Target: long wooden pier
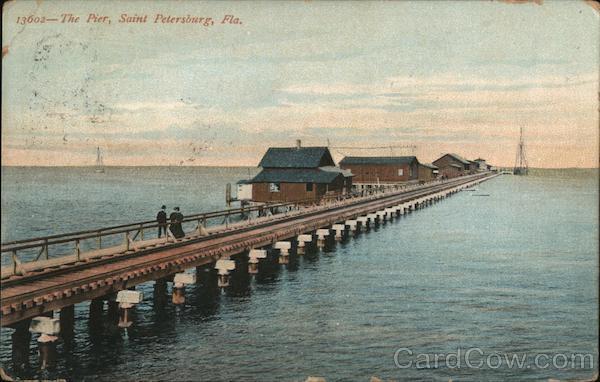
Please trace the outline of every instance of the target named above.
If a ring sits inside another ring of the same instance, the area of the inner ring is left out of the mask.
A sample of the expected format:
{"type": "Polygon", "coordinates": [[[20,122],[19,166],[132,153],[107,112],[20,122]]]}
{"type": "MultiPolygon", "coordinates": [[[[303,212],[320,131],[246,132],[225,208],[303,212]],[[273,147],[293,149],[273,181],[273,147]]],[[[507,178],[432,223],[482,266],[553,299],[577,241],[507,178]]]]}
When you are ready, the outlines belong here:
{"type": "MultiPolygon", "coordinates": [[[[299,249],[315,235],[321,240],[333,229],[339,238],[346,230],[360,230],[368,225],[379,224],[440,200],[462,189],[498,175],[489,172],[473,175],[366,195],[356,194],[325,201],[319,205],[303,206],[282,204],[284,210],[276,214],[230,223],[228,219],[234,212],[247,217],[254,209],[230,211],[224,224],[207,227],[203,222],[201,215],[195,215],[187,220],[198,221],[197,227],[184,238],[176,239],[172,237],[132,240],[132,229],[129,225],[113,227],[108,230],[93,230],[75,234],[61,235],[1,244],[3,255],[12,256],[13,262],[9,272],[3,272],[1,287],[1,326],[15,329],[13,336],[13,362],[21,364],[27,336],[24,332],[33,324],[46,323],[38,317],[52,317],[54,311],[60,311],[60,335],[73,331],[73,305],[92,300],[91,312],[98,309],[94,302],[112,301],[120,307],[123,326],[129,325],[127,311],[136,303],[135,286],[153,280],[162,292],[166,291],[166,282],[174,282],[173,303],[184,301],[183,291],[185,284],[194,282],[189,273],[181,275],[187,270],[215,264],[219,271],[220,284],[226,287],[228,274],[235,266],[234,260],[243,254],[250,255],[250,273],[256,273],[262,248],[279,249],[280,263],[285,264],[292,244],[288,239],[295,238],[299,249]],[[93,233],[102,232],[124,234],[125,243],[81,252],[80,240],[94,238],[93,233]],[[48,245],[54,241],[60,243],[76,241],[76,253],[47,259],[48,245]],[[37,247],[44,258],[39,255],[28,263],[18,260],[17,250],[37,247]]],[[[50,342],[59,335],[56,329],[40,329],[39,333],[50,336],[50,342]]],[[[142,222],[132,226],[148,229],[154,229],[154,222],[142,222]]]]}

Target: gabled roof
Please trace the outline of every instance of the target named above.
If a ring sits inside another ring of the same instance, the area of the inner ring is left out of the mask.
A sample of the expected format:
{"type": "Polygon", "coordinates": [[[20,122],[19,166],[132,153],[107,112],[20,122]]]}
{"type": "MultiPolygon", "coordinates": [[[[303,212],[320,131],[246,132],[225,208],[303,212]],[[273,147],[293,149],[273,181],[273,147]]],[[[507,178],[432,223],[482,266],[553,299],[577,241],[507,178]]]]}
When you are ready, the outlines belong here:
{"type": "Polygon", "coordinates": [[[479,158],[478,158],[473,161],[475,162],[485,162],[485,159],[479,158]]]}
{"type": "Polygon", "coordinates": [[[446,155],[448,155],[452,156],[455,159],[464,164],[469,164],[470,162],[470,161],[456,154],[450,153],[446,155]]]}
{"type": "Polygon", "coordinates": [[[467,165],[471,162],[456,154],[450,153],[448,153],[441,156],[441,157],[434,161],[432,162],[434,163],[446,156],[450,156],[451,157],[455,160],[465,165],[467,165]]]}
{"type": "Polygon", "coordinates": [[[269,148],[259,164],[259,167],[268,168],[316,168],[322,166],[334,166],[335,164],[331,155],[327,147],[311,147],[289,148],[269,148]]]}
{"type": "Polygon", "coordinates": [[[339,172],[325,171],[318,169],[280,169],[268,168],[262,170],[259,174],[252,179],[250,183],[274,183],[278,182],[289,183],[321,183],[328,184],[334,181],[337,177],[341,177],[344,175],[339,172]]]}
{"type": "Polygon", "coordinates": [[[410,164],[415,161],[419,162],[415,156],[379,157],[365,157],[351,156],[349,157],[345,157],[340,161],[340,165],[399,165],[410,164]]]}

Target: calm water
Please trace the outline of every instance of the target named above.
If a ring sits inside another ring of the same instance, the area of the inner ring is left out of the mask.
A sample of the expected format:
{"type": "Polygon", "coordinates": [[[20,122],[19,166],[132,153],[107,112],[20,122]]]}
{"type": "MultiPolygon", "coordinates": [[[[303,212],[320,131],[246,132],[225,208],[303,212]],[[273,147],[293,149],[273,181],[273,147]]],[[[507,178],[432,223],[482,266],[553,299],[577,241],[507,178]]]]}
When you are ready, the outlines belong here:
{"type": "MultiPolygon", "coordinates": [[[[152,298],[152,282],[139,287],[146,299],[136,310],[135,325],[126,333],[90,335],[86,318],[87,304],[77,305],[76,338],[72,349],[59,344],[60,362],[55,372],[37,372],[36,344],[32,341],[31,369],[23,376],[71,378],[75,380],[253,380],[282,381],[303,380],[310,375],[324,376],[329,380],[367,380],[372,376],[400,380],[539,380],[590,377],[598,364],[598,171],[540,171],[528,177],[503,176],[484,183],[474,192],[464,192],[435,205],[338,244],[330,243],[324,252],[310,251],[300,259],[293,255],[289,267],[261,263],[262,273],[253,280],[242,272],[234,273],[233,287],[222,293],[208,284],[186,288],[187,303],[182,307],[154,308],[152,298]],[[419,354],[464,352],[475,346],[486,356],[493,353],[526,355],[525,369],[510,369],[504,362],[498,369],[484,364],[480,369],[451,368],[456,362],[398,369],[393,358],[399,348],[409,348],[414,354],[401,353],[400,364],[415,363],[419,354]],[[592,353],[594,369],[538,367],[532,362],[537,353],[552,357],[556,354],[592,353]]],[[[94,174],[85,169],[2,169],[2,240],[152,218],[158,205],[180,205],[184,213],[224,208],[224,184],[248,176],[248,169],[145,168],[141,169],[111,169],[105,174],[94,174]]],[[[0,355],[3,366],[10,367],[10,330],[2,329],[0,355]]]]}

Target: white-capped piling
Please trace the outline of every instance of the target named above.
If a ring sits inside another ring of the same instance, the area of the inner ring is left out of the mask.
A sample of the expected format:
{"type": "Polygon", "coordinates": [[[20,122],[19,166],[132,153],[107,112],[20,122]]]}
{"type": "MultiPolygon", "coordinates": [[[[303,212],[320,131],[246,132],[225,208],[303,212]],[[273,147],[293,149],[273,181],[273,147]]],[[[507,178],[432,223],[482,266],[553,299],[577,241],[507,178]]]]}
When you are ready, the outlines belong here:
{"type": "Polygon", "coordinates": [[[217,284],[220,288],[224,288],[229,286],[229,272],[235,270],[235,261],[226,259],[219,259],[215,264],[215,268],[217,271],[217,284]]]}
{"type": "Polygon", "coordinates": [[[248,265],[248,273],[253,275],[258,273],[258,269],[259,259],[263,259],[267,257],[267,251],[265,250],[256,249],[252,249],[249,251],[248,258],[249,256],[248,265]]]}
{"type": "Polygon", "coordinates": [[[138,291],[132,290],[122,290],[117,293],[116,301],[119,305],[120,314],[119,319],[118,326],[122,328],[126,328],[131,326],[132,322],[129,316],[130,309],[134,307],[134,305],[141,303],[143,299],[143,293],[138,291]]]}
{"type": "Polygon", "coordinates": [[[56,347],[60,330],[60,319],[43,316],[39,316],[32,319],[30,324],[29,331],[32,333],[37,333],[41,335],[37,339],[40,362],[40,368],[45,369],[55,364],[57,352],[56,347]]]}
{"type": "Polygon", "coordinates": [[[317,241],[317,247],[319,248],[323,248],[325,243],[326,237],[330,235],[330,230],[328,229],[318,229],[317,231],[316,229],[317,241]]]}
{"type": "Polygon", "coordinates": [[[368,220],[367,216],[360,216],[355,220],[360,223],[361,229],[361,231],[366,231],[368,222],[368,220]]]}
{"type": "Polygon", "coordinates": [[[356,221],[358,220],[346,220],[345,223],[345,225],[349,227],[350,232],[354,233],[357,229],[358,222],[356,221]]]}
{"type": "Polygon", "coordinates": [[[393,220],[396,217],[397,209],[396,207],[390,207],[385,209],[386,213],[387,212],[389,219],[389,220],[393,220]]]}
{"type": "Polygon", "coordinates": [[[369,223],[369,228],[374,228],[377,220],[377,215],[373,213],[369,213],[371,214],[367,214],[367,218],[369,223]]]}
{"type": "Polygon", "coordinates": [[[345,231],[345,225],[343,224],[334,224],[331,229],[335,231],[335,240],[338,241],[342,239],[344,231],[345,231]]]}
{"type": "Polygon", "coordinates": [[[404,204],[400,204],[397,206],[399,215],[404,215],[405,207],[405,205],[404,204]]]}
{"type": "Polygon", "coordinates": [[[172,300],[173,304],[178,305],[185,303],[185,285],[192,285],[196,283],[196,273],[178,273],[174,275],[173,284],[173,289],[172,300]]]}
{"type": "Polygon", "coordinates": [[[309,243],[312,242],[312,235],[310,234],[300,234],[302,235],[298,235],[297,240],[298,245],[297,246],[297,254],[301,255],[304,254],[305,247],[305,243],[309,243]]]}
{"type": "Polygon", "coordinates": [[[229,272],[235,270],[235,262],[232,260],[224,259],[220,259],[215,263],[215,268],[218,272],[218,287],[224,288],[229,286],[230,276],[229,272]]]}
{"type": "Polygon", "coordinates": [[[288,264],[289,262],[289,251],[291,248],[291,243],[287,241],[277,241],[273,246],[273,248],[281,250],[280,251],[280,255],[278,259],[279,264],[288,264]]]}

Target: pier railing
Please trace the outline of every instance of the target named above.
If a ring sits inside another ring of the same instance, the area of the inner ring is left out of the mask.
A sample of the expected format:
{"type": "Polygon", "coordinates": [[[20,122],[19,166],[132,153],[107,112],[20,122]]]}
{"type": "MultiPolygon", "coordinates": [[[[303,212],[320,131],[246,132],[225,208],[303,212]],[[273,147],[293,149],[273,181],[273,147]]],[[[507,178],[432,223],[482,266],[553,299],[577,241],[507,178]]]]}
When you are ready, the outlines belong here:
{"type": "MultiPolygon", "coordinates": [[[[45,261],[69,255],[73,256],[75,261],[82,261],[82,253],[121,246],[124,251],[133,249],[137,241],[152,239],[166,242],[175,240],[169,229],[163,238],[158,239],[158,228],[160,224],[155,220],[145,221],[67,233],[1,243],[2,267],[12,267],[10,274],[25,274],[22,264],[40,261],[45,261]]],[[[222,226],[226,229],[233,223],[259,218],[267,220],[271,218],[276,219],[282,214],[286,215],[294,211],[299,211],[307,207],[321,207],[325,208],[332,203],[337,203],[356,198],[375,198],[385,194],[397,192],[404,192],[447,182],[449,180],[434,180],[424,184],[390,185],[350,192],[339,195],[326,195],[317,199],[308,199],[243,207],[211,212],[198,213],[186,216],[181,222],[188,232],[191,224],[198,235],[210,235],[206,228],[222,226]]],[[[173,223],[168,222],[167,228],[173,223]]]]}

